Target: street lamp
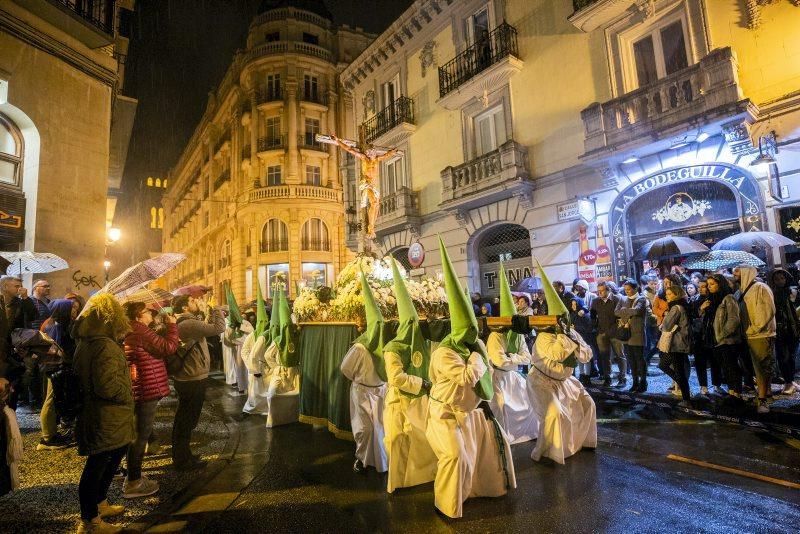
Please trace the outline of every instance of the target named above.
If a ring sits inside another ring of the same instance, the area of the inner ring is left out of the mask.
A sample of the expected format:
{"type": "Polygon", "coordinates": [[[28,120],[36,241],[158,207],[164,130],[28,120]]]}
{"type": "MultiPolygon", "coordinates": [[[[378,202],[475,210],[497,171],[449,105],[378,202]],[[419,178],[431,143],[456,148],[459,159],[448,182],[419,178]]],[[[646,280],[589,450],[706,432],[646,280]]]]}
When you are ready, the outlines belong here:
{"type": "Polygon", "coordinates": [[[764,165],[776,164],[775,154],[777,153],[777,145],[775,133],[774,131],[759,137],[759,154],[749,165],[753,167],[764,165]]]}
{"type": "Polygon", "coordinates": [[[108,260],[104,260],[103,264],[105,273],[105,283],[108,284],[109,280],[109,269],[112,263],[108,260]]]}
{"type": "Polygon", "coordinates": [[[107,237],[109,244],[117,243],[121,237],[121,230],[118,228],[110,227],[107,232],[107,237]]]}

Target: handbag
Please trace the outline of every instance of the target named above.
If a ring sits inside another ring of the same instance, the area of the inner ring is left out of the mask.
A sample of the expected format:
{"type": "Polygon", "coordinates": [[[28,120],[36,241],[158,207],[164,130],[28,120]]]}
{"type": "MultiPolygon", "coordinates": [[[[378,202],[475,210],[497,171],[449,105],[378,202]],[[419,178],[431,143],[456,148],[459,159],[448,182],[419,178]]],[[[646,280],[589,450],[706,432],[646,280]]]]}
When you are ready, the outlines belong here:
{"type": "Polygon", "coordinates": [[[661,335],[657,344],[657,348],[660,352],[665,353],[669,353],[672,343],[672,338],[678,327],[678,325],[674,325],[669,331],[662,331],[661,335]]]}
{"type": "Polygon", "coordinates": [[[618,320],[616,326],[612,332],[611,338],[624,342],[630,340],[631,336],[631,330],[629,321],[618,320]]]}

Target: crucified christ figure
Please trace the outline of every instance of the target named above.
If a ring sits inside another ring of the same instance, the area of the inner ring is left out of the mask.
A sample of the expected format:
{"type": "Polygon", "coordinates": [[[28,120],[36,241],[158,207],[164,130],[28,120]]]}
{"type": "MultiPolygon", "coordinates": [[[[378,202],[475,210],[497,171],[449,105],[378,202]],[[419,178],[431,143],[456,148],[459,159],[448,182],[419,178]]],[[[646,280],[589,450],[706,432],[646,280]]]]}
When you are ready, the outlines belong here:
{"type": "Polygon", "coordinates": [[[380,156],[373,145],[362,141],[354,148],[331,133],[329,138],[339,147],[361,160],[361,177],[359,188],[361,195],[361,201],[360,205],[362,209],[367,209],[367,220],[366,237],[371,240],[376,237],[374,225],[379,211],[380,192],[378,186],[380,162],[393,157],[399,153],[398,149],[391,149],[380,156]]]}

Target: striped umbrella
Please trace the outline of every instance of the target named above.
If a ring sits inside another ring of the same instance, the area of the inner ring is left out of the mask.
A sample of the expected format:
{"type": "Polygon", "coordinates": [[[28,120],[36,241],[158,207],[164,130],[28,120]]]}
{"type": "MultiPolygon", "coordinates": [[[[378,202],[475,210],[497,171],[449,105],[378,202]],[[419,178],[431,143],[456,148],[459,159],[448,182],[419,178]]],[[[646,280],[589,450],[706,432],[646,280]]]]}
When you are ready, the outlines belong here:
{"type": "Polygon", "coordinates": [[[40,253],[28,251],[21,252],[0,252],[0,257],[3,257],[11,263],[6,271],[7,275],[19,276],[24,274],[49,273],[69,268],[68,263],[60,257],[51,253],[40,253]]]}
{"type": "Polygon", "coordinates": [[[686,269],[714,271],[725,268],[729,268],[744,265],[756,267],[760,267],[766,264],[762,260],[750,253],[741,251],[717,250],[713,250],[689,259],[681,265],[686,269]]]}
{"type": "Polygon", "coordinates": [[[150,282],[154,281],[173,269],[187,258],[184,254],[176,253],[166,253],[143,261],[127,269],[117,277],[107,283],[99,292],[110,293],[120,299],[127,297],[141,289],[150,282]]]}

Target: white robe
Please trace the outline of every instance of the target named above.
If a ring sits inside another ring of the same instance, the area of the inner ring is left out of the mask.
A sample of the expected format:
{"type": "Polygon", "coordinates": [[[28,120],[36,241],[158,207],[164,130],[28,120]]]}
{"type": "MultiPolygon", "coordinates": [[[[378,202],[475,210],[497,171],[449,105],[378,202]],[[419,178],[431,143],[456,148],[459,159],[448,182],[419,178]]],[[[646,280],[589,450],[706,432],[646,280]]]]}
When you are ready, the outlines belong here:
{"type": "Polygon", "coordinates": [[[479,353],[472,353],[467,362],[457,353],[446,347],[439,347],[432,355],[429,373],[433,386],[430,394],[429,417],[426,433],[428,440],[438,459],[437,471],[434,484],[436,508],[448,516],[454,518],[462,517],[462,502],[471,497],[493,497],[505,495],[508,488],[516,488],[516,481],[510,446],[504,432],[500,427],[505,464],[497,440],[496,427],[493,422],[487,420],[482,409],[478,408],[480,399],[474,391],[474,386],[486,371],[486,367],[479,353]]]}
{"type": "Polygon", "coordinates": [[[266,396],[268,409],[266,426],[270,428],[280,425],[299,421],[299,403],[300,371],[298,367],[285,367],[280,364],[278,347],[274,342],[269,345],[264,354],[265,362],[270,368],[266,396]],[[299,396],[292,402],[282,403],[280,399],[290,396],[299,396]]]}
{"type": "Polygon", "coordinates": [[[524,341],[521,341],[518,353],[507,353],[507,340],[505,334],[492,331],[487,341],[487,352],[489,360],[493,367],[493,382],[494,396],[490,403],[493,413],[505,431],[511,444],[526,442],[537,438],[539,429],[538,419],[532,409],[525,377],[518,372],[518,365],[531,365],[531,355],[524,341]]]}
{"type": "Polygon", "coordinates": [[[407,374],[404,369],[400,356],[392,352],[384,352],[388,387],[386,395],[383,419],[385,432],[384,443],[389,462],[388,473],[387,490],[390,494],[397,488],[413,486],[433,481],[435,477],[437,459],[425,435],[429,402],[428,395],[414,398],[402,393],[418,394],[422,387],[422,378],[407,374]]]}
{"type": "Polygon", "coordinates": [[[227,327],[226,332],[220,335],[222,347],[223,362],[223,366],[226,384],[231,385],[236,385],[236,380],[235,347],[230,345],[227,341],[227,327]]]}
{"type": "Polygon", "coordinates": [[[341,370],[344,376],[351,381],[350,401],[351,426],[356,446],[356,457],[366,466],[370,465],[375,467],[377,471],[384,472],[388,470],[387,456],[384,447],[384,439],[383,416],[386,385],[377,374],[370,352],[360,343],[355,343],[344,357],[341,366],[341,370]]]}
{"type": "Polygon", "coordinates": [[[590,361],[592,353],[590,348],[574,330],[570,335],[572,339],[563,334],[540,333],[535,342],[531,368],[528,377],[528,390],[534,411],[538,417],[540,426],[539,436],[535,447],[531,454],[531,458],[536,461],[545,456],[562,465],[566,458],[578,452],[582,447],[593,448],[597,446],[596,408],[593,400],[576,378],[572,376],[574,368],[564,366],[561,362],[574,352],[578,363],[585,363],[590,361]]]}
{"type": "Polygon", "coordinates": [[[236,338],[232,338],[233,331],[230,327],[226,327],[224,344],[231,345],[231,352],[233,360],[233,366],[237,388],[240,393],[245,393],[248,388],[248,370],[241,356],[241,347],[245,340],[246,335],[252,333],[254,329],[252,325],[247,320],[243,320],[239,330],[244,334],[236,338]]]}
{"type": "Polygon", "coordinates": [[[249,333],[246,338],[240,350],[241,356],[249,373],[248,382],[248,398],[242,409],[243,412],[251,414],[266,415],[269,410],[267,395],[271,371],[264,357],[266,346],[265,340],[263,336],[256,337],[254,333],[249,333]]]}

